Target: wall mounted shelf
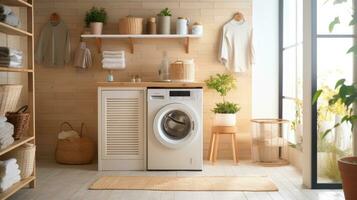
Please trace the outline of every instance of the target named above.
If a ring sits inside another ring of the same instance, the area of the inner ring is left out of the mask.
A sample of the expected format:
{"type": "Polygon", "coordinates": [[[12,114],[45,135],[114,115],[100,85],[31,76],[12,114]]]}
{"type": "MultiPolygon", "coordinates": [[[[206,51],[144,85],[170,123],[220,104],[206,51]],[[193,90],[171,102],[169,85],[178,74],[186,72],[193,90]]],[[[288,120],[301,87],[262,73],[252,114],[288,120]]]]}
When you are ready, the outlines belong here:
{"type": "Polygon", "coordinates": [[[184,45],[186,53],[189,53],[189,48],[190,42],[189,42],[191,38],[200,38],[203,36],[201,35],[186,35],[166,34],[161,34],[151,35],[147,34],[133,35],[112,34],[92,35],[94,34],[92,34],[85,34],[80,36],[82,37],[80,38],[87,39],[94,39],[96,40],[96,44],[99,52],[101,52],[102,42],[103,39],[126,39],[129,41],[130,45],[130,49],[131,53],[134,53],[134,45],[135,39],[183,39],[184,41],[184,45]]]}

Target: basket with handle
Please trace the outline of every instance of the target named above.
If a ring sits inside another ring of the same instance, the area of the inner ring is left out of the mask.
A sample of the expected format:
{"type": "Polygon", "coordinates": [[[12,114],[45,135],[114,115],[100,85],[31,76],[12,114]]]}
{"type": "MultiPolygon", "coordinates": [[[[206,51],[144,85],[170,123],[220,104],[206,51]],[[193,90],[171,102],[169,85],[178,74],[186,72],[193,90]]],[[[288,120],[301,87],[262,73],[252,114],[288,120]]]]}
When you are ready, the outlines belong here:
{"type": "Polygon", "coordinates": [[[21,94],[21,91],[23,87],[22,85],[0,85],[0,116],[4,116],[6,112],[13,112],[16,108],[17,104],[21,94]]]}
{"type": "Polygon", "coordinates": [[[30,113],[26,112],[28,108],[27,104],[15,112],[7,112],[5,116],[7,117],[8,122],[9,122],[14,125],[14,132],[13,136],[15,140],[21,139],[23,135],[26,135],[29,128],[30,120],[30,113]]]}
{"type": "MultiPolygon", "coordinates": [[[[82,123],[81,126],[81,130],[79,134],[80,136],[79,138],[75,137],[71,137],[64,139],[58,139],[57,142],[55,157],[57,162],[63,164],[86,164],[91,163],[94,157],[95,153],[95,144],[90,138],[83,136],[83,132],[86,127],[84,123],[82,123]]],[[[66,125],[72,130],[74,130],[72,127],[68,122],[65,122],[61,124],[61,131],[63,130],[63,126],[66,125]]]]}

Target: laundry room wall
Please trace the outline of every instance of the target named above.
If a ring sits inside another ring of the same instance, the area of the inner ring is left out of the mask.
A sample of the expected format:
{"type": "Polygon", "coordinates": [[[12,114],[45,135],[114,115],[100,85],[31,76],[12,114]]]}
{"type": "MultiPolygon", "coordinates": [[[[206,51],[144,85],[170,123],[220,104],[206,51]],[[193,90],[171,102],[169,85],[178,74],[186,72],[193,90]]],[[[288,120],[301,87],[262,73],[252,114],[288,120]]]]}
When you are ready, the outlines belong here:
{"type": "MultiPolygon", "coordinates": [[[[103,41],[103,49],[122,49],[126,50],[127,69],[113,73],[116,81],[129,81],[132,75],[140,75],[143,81],[158,80],[157,70],[163,53],[166,50],[172,62],[177,59],[194,58],[196,66],[196,81],[203,81],[211,75],[226,72],[224,66],[218,62],[219,37],[222,26],[231,19],[234,13],[238,11],[244,13],[246,19],[251,25],[252,0],[208,0],[204,1],[184,0],[105,0],[101,1],[91,0],[35,0],[35,34],[37,39],[42,26],[49,20],[50,13],[57,12],[70,29],[71,45],[73,50],[79,45],[80,35],[83,31],[85,12],[93,6],[97,6],[105,8],[108,14],[108,22],[103,29],[105,33],[116,32],[118,27],[118,19],[129,15],[134,16],[146,17],[154,16],[162,9],[166,7],[171,8],[174,20],[180,16],[190,18],[192,22],[201,22],[204,27],[204,37],[190,41],[190,53],[186,54],[183,48],[182,41],[176,40],[137,40],[134,45],[135,50],[134,54],[130,54],[128,41],[108,40],[103,41]]],[[[71,65],[60,67],[52,67],[36,65],[36,96],[38,157],[53,159],[57,133],[62,122],[67,121],[74,125],[78,129],[82,121],[89,127],[84,134],[96,140],[97,136],[97,81],[104,81],[107,73],[100,68],[100,56],[97,52],[93,41],[88,41],[94,56],[94,65],[86,70],[76,69],[71,65]]],[[[250,130],[251,108],[251,70],[247,72],[237,75],[238,88],[229,95],[229,99],[240,104],[242,108],[238,115],[238,139],[239,155],[241,159],[250,159],[250,130]]],[[[219,96],[213,91],[205,89],[204,102],[204,154],[206,159],[213,116],[211,110],[215,102],[220,101],[219,96]]],[[[223,138],[219,158],[231,158],[231,146],[229,138],[223,138]]]]}

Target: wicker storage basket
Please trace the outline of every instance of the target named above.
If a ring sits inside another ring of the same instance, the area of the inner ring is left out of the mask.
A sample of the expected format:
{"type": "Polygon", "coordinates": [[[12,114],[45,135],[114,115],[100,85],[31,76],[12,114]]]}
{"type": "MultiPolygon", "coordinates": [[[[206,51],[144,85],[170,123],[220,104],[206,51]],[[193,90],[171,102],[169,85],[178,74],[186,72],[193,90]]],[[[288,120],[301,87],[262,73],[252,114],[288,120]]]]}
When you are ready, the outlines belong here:
{"type": "Polygon", "coordinates": [[[143,18],[131,17],[124,17],[126,18],[121,18],[119,21],[119,33],[122,34],[142,34],[143,32],[143,18]]]}
{"type": "Polygon", "coordinates": [[[21,179],[23,179],[27,178],[33,174],[33,172],[35,161],[36,146],[33,144],[27,143],[10,152],[6,155],[6,158],[14,158],[17,160],[17,164],[19,165],[21,179]]]}
{"type": "Polygon", "coordinates": [[[181,61],[177,61],[175,62],[170,64],[169,73],[169,79],[173,81],[185,81],[185,76],[184,63],[181,61]]]}
{"type": "Polygon", "coordinates": [[[6,115],[8,122],[9,122],[14,125],[14,132],[13,136],[15,140],[21,139],[23,135],[27,135],[27,132],[29,128],[30,120],[30,113],[26,112],[26,111],[28,108],[28,106],[26,105],[22,107],[17,111],[15,112],[7,112],[6,115]]]}
{"type": "MultiPolygon", "coordinates": [[[[72,137],[64,139],[58,139],[56,148],[55,157],[57,162],[63,164],[86,164],[91,163],[94,157],[95,153],[95,144],[91,139],[87,137],[83,137],[83,131],[84,125],[82,122],[82,125],[80,133],[80,138],[76,138],[72,137]]],[[[67,124],[69,125],[68,121],[61,124],[61,132],[63,129],[63,125],[67,124]]],[[[69,127],[73,130],[72,126],[69,127]]]]}
{"type": "Polygon", "coordinates": [[[23,86],[21,85],[0,85],[0,116],[4,116],[6,112],[13,112],[16,108],[18,101],[20,97],[21,91],[23,86]]]}

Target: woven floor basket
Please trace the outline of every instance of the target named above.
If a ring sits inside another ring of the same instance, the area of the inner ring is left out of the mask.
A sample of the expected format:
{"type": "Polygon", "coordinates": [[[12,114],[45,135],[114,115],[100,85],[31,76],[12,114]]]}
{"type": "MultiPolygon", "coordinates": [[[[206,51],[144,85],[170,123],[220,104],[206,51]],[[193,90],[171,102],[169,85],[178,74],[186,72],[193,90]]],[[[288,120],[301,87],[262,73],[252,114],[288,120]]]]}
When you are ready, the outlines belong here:
{"type": "Polygon", "coordinates": [[[17,160],[17,164],[19,165],[21,179],[23,179],[27,178],[33,174],[33,172],[35,160],[36,146],[33,144],[27,143],[8,153],[9,154],[5,156],[8,158],[14,158],[17,160]]]}
{"type": "Polygon", "coordinates": [[[20,97],[21,91],[23,86],[21,85],[0,85],[0,116],[4,116],[6,112],[11,112],[15,111],[18,101],[20,97]]]}

